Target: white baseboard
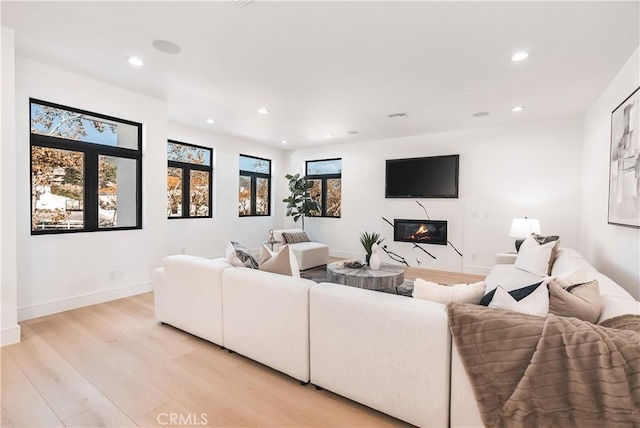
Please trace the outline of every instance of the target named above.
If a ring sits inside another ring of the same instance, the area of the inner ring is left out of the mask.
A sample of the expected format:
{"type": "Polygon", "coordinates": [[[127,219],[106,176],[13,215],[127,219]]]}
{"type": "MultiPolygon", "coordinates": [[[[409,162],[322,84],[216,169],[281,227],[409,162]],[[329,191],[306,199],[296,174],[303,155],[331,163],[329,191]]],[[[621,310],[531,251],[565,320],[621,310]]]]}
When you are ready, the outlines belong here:
{"type": "Polygon", "coordinates": [[[0,341],[0,346],[5,346],[20,342],[21,337],[20,336],[20,327],[17,323],[16,325],[11,327],[2,329],[0,333],[1,336],[0,341]]]}
{"type": "Polygon", "coordinates": [[[463,273],[467,273],[471,274],[482,275],[486,276],[490,272],[491,268],[490,268],[479,266],[464,265],[463,268],[463,273]]]}
{"type": "Polygon", "coordinates": [[[18,310],[18,321],[22,321],[53,314],[73,309],[105,302],[152,291],[152,281],[142,283],[98,291],[61,299],[19,307],[18,310]]]}

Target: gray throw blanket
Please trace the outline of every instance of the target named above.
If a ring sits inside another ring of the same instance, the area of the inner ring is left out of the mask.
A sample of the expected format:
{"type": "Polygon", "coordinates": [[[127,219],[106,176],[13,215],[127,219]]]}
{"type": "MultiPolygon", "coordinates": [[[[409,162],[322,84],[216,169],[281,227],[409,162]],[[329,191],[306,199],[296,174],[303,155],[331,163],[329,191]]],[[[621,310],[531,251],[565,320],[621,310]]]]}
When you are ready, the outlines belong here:
{"type": "Polygon", "coordinates": [[[448,307],[449,323],[453,339],[472,385],[484,425],[493,427],[640,427],[640,315],[623,315],[596,325],[581,320],[550,315],[544,318],[468,304],[450,303],[448,307]]]}

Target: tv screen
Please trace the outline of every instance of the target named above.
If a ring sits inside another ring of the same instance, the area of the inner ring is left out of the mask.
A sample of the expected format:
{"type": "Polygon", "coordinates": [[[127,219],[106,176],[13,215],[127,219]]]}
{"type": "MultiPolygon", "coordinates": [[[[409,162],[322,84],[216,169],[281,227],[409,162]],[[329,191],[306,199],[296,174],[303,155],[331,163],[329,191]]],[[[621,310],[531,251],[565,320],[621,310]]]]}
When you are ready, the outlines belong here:
{"type": "Polygon", "coordinates": [[[458,198],[459,155],[386,160],[386,175],[385,198],[458,198]]]}

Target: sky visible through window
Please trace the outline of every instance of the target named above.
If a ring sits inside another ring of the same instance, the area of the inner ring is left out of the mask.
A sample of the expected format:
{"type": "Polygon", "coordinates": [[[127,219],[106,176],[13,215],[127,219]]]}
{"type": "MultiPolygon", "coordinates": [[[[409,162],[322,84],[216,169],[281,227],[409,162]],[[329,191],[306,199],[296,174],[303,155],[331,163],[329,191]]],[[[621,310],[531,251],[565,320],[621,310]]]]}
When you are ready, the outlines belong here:
{"type": "Polygon", "coordinates": [[[270,174],[270,161],[246,156],[240,155],[240,171],[258,172],[256,173],[270,174]]]}
{"type": "Polygon", "coordinates": [[[335,159],[333,160],[311,161],[307,162],[307,175],[318,175],[337,174],[341,174],[342,164],[342,159],[335,159]]]}
{"type": "Polygon", "coordinates": [[[101,144],[115,147],[118,145],[117,124],[102,120],[95,119],[90,116],[78,113],[41,105],[35,103],[31,103],[31,127],[33,133],[44,135],[49,135],[91,143],[101,144]],[[86,136],[73,131],[70,127],[72,117],[76,117],[81,123],[86,136]],[[49,122],[46,120],[37,120],[46,118],[48,109],[54,109],[58,114],[52,115],[53,120],[49,122]],[[104,124],[101,133],[93,123],[104,124]]]}

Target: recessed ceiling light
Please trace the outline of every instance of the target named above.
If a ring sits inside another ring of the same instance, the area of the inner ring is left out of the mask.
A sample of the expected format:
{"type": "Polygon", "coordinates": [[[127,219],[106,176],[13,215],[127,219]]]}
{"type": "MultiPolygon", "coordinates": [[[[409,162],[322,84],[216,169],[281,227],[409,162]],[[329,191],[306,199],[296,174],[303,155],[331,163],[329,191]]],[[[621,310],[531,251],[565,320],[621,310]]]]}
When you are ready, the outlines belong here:
{"type": "Polygon", "coordinates": [[[511,60],[515,62],[521,61],[527,58],[528,57],[528,53],[524,52],[518,52],[511,57],[511,60]]]}
{"type": "Polygon", "coordinates": [[[268,109],[264,108],[259,108],[257,111],[257,113],[262,114],[268,114],[271,112],[268,109]]]}
{"type": "Polygon", "coordinates": [[[289,143],[285,140],[282,140],[281,143],[283,144],[287,144],[289,143]]]}
{"type": "Polygon", "coordinates": [[[168,54],[177,54],[181,52],[180,46],[172,42],[165,40],[154,40],[152,43],[153,47],[162,52],[168,54]]]}
{"type": "Polygon", "coordinates": [[[485,117],[491,114],[489,113],[491,112],[482,111],[481,112],[477,112],[472,115],[472,116],[477,117],[485,117]]]}
{"type": "Polygon", "coordinates": [[[207,119],[206,122],[209,124],[215,124],[215,121],[214,120],[210,118],[211,119],[207,119]]]}
{"type": "Polygon", "coordinates": [[[139,58],[135,57],[127,57],[127,59],[128,63],[132,65],[137,67],[141,67],[144,65],[144,61],[139,58]]]}
{"type": "Polygon", "coordinates": [[[511,109],[512,112],[519,112],[523,111],[523,107],[521,106],[516,106],[511,109]]]}
{"type": "Polygon", "coordinates": [[[327,134],[323,137],[328,138],[333,138],[333,135],[331,134],[327,134]]]}
{"type": "Polygon", "coordinates": [[[355,135],[359,134],[359,131],[358,131],[352,130],[354,131],[348,131],[347,133],[351,135],[355,135]]]}

